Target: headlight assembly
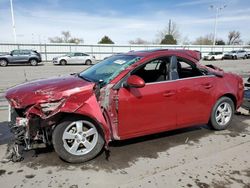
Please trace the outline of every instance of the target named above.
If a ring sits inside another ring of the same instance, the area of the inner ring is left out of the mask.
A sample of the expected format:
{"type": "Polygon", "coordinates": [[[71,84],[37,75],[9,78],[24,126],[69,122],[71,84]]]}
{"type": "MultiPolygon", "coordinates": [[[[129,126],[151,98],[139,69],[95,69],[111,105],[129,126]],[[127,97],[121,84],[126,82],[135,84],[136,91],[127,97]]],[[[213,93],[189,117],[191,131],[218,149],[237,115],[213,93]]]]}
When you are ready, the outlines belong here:
{"type": "Polygon", "coordinates": [[[41,108],[44,113],[50,112],[56,110],[63,102],[63,100],[59,101],[46,103],[42,103],[40,104],[41,108]]]}

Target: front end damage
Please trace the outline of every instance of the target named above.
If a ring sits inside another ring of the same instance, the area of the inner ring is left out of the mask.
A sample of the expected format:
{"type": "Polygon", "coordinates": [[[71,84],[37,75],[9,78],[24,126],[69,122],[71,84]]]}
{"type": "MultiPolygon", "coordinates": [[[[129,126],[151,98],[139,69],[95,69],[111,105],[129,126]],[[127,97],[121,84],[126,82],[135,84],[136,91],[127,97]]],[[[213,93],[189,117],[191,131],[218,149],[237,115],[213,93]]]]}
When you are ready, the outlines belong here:
{"type": "MultiPolygon", "coordinates": [[[[51,146],[52,135],[54,127],[58,124],[66,117],[71,116],[82,116],[90,118],[96,122],[103,131],[105,139],[107,145],[110,140],[110,130],[104,118],[98,97],[99,90],[94,83],[84,81],[74,77],[73,82],[68,83],[68,86],[60,85],[55,80],[53,86],[49,86],[42,82],[28,83],[23,86],[14,87],[7,91],[6,97],[10,104],[9,113],[9,123],[11,131],[14,135],[12,146],[5,159],[15,162],[22,160],[22,150],[29,150],[51,146]],[[40,86],[40,88],[36,87],[40,86]]],[[[68,78],[66,78],[67,83],[68,78]]]]}

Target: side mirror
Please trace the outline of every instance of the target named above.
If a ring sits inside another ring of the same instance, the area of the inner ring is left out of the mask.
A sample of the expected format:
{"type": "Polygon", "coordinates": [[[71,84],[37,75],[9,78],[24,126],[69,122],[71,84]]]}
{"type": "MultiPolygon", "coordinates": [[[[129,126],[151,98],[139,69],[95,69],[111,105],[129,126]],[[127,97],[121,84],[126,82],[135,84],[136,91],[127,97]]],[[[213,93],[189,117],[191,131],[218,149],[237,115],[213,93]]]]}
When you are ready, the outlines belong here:
{"type": "Polygon", "coordinates": [[[145,86],[145,81],[140,77],[135,75],[131,75],[127,80],[126,85],[130,87],[139,88],[141,88],[145,86]]]}

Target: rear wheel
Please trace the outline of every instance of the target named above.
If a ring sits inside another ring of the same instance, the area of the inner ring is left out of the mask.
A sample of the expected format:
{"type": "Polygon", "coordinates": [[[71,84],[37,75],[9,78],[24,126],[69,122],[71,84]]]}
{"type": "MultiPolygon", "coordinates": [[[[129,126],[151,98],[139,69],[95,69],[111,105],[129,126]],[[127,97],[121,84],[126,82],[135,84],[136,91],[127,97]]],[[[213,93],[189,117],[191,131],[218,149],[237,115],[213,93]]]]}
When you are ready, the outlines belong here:
{"type": "Polygon", "coordinates": [[[236,60],[237,58],[237,56],[235,56],[232,58],[236,60]]]}
{"type": "Polygon", "coordinates": [[[35,59],[30,59],[29,61],[32,66],[37,66],[38,65],[38,61],[35,59]]]}
{"type": "Polygon", "coordinates": [[[243,59],[247,59],[247,55],[245,55],[243,59]]]}
{"type": "Polygon", "coordinates": [[[4,67],[8,65],[8,61],[4,59],[1,59],[0,62],[0,66],[3,66],[4,67]]]}
{"type": "Polygon", "coordinates": [[[64,160],[71,163],[79,163],[87,161],[93,158],[100,153],[102,149],[104,144],[104,140],[97,127],[90,121],[81,119],[75,120],[68,119],[59,124],[55,129],[53,133],[53,143],[55,150],[60,157],[64,160]]]}
{"type": "Polygon", "coordinates": [[[87,65],[91,65],[92,64],[91,60],[86,60],[85,64],[87,65]]]}
{"type": "Polygon", "coordinates": [[[65,60],[61,60],[60,63],[62,65],[66,65],[67,63],[67,61],[65,60]]]}
{"type": "Polygon", "coordinates": [[[216,130],[223,130],[227,128],[230,124],[232,120],[234,113],[234,104],[232,100],[230,98],[226,97],[222,97],[217,101],[212,110],[212,111],[209,124],[216,130]]]}

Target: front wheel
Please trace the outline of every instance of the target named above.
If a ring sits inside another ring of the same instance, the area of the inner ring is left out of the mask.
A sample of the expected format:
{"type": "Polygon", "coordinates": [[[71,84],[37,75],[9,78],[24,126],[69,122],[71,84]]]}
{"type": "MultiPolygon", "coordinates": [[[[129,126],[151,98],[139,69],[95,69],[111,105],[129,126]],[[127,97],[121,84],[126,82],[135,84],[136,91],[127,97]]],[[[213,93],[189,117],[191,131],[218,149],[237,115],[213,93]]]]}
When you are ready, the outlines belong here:
{"type": "Polygon", "coordinates": [[[93,158],[100,153],[102,149],[104,144],[104,140],[100,132],[95,125],[91,122],[87,120],[80,120],[82,119],[74,120],[68,119],[57,125],[53,133],[53,137],[52,137],[54,148],[57,154],[64,160],[71,163],[78,163],[85,162],[93,158]]]}
{"type": "Polygon", "coordinates": [[[91,65],[92,64],[91,60],[86,60],[85,64],[87,65],[91,65]]]}
{"type": "Polygon", "coordinates": [[[212,111],[209,123],[215,130],[223,130],[227,128],[230,124],[232,120],[234,113],[234,104],[232,100],[230,98],[226,97],[222,97],[217,101],[212,110],[212,111]]]}

